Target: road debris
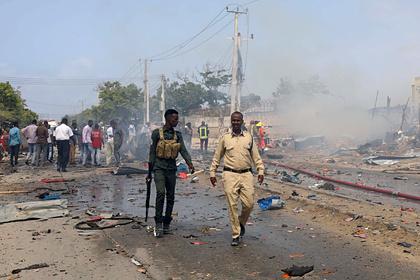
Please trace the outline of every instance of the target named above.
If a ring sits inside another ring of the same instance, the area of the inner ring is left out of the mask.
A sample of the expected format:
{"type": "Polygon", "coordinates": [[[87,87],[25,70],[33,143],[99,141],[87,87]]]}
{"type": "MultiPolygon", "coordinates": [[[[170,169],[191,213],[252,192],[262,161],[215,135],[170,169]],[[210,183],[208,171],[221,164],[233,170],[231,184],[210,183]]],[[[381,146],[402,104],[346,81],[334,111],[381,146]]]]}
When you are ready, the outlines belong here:
{"type": "Polygon", "coordinates": [[[257,199],[258,206],[259,204],[260,209],[264,211],[267,210],[280,209],[285,207],[286,202],[280,198],[281,197],[277,195],[273,195],[266,198],[262,198],[258,200],[257,199]]]}
{"type": "Polygon", "coordinates": [[[298,276],[302,276],[312,271],[313,271],[314,267],[313,265],[309,266],[300,266],[294,265],[291,267],[280,270],[284,272],[283,276],[281,277],[285,278],[285,276],[293,277],[298,276]]]}
{"type": "Polygon", "coordinates": [[[198,238],[199,236],[191,234],[187,235],[183,235],[183,238],[189,239],[198,238]]]}
{"type": "Polygon", "coordinates": [[[69,215],[69,211],[67,209],[68,202],[67,199],[55,199],[57,200],[41,201],[35,201],[19,203],[3,205],[0,206],[0,224],[7,222],[19,221],[31,219],[45,219],[65,216],[69,215]]]}
{"type": "Polygon", "coordinates": [[[402,176],[396,176],[392,179],[397,180],[408,180],[408,177],[402,176]]]}
{"type": "Polygon", "coordinates": [[[286,171],[282,171],[280,180],[284,182],[288,182],[296,184],[301,184],[302,182],[302,180],[298,178],[299,173],[295,173],[292,175],[288,174],[286,171]]]}
{"type": "Polygon", "coordinates": [[[413,245],[413,244],[406,242],[398,242],[397,245],[407,248],[411,248],[413,245]]]}
{"type": "Polygon", "coordinates": [[[134,219],[127,217],[114,217],[107,219],[103,219],[102,217],[98,216],[93,216],[90,220],[78,222],[75,226],[75,228],[81,230],[102,230],[104,229],[116,227],[129,224],[134,222],[134,219]]]}
{"type": "Polygon", "coordinates": [[[43,200],[52,200],[59,199],[61,198],[60,194],[51,194],[48,192],[44,192],[46,193],[43,193],[37,196],[38,197],[43,200]]]}
{"type": "Polygon", "coordinates": [[[45,179],[41,179],[40,182],[45,183],[54,183],[67,182],[71,182],[76,180],[74,179],[57,178],[43,178],[45,179]]]}
{"type": "Polygon", "coordinates": [[[401,211],[411,212],[415,212],[414,208],[410,207],[405,207],[401,206],[401,211]]]}
{"type": "Polygon", "coordinates": [[[307,199],[314,200],[319,200],[319,197],[315,194],[309,194],[307,197],[307,199]]]}
{"type": "Polygon", "coordinates": [[[43,268],[49,267],[49,265],[45,263],[38,263],[40,264],[35,264],[22,268],[15,269],[10,273],[15,274],[17,274],[24,270],[31,270],[43,268]]]}
{"type": "Polygon", "coordinates": [[[299,193],[294,190],[293,189],[291,196],[299,196],[299,193]]]}
{"type": "Polygon", "coordinates": [[[208,242],[198,241],[194,241],[190,242],[190,244],[195,245],[204,245],[208,244],[208,242]]]}
{"type": "Polygon", "coordinates": [[[137,266],[142,266],[142,264],[134,258],[131,258],[131,262],[137,266]]]}
{"type": "Polygon", "coordinates": [[[304,212],[304,208],[303,210],[301,207],[297,207],[291,210],[295,213],[299,213],[304,212]]]}
{"type": "Polygon", "coordinates": [[[116,169],[112,171],[113,175],[125,175],[142,174],[148,174],[148,170],[144,169],[135,168],[126,166],[121,166],[116,169]]]}
{"type": "Polygon", "coordinates": [[[368,235],[366,233],[363,229],[359,229],[357,230],[354,232],[353,232],[352,236],[355,237],[363,239],[367,239],[368,235]]]}
{"type": "Polygon", "coordinates": [[[294,254],[289,254],[289,258],[293,259],[296,258],[303,258],[304,256],[304,254],[300,253],[292,253],[294,254]]]}

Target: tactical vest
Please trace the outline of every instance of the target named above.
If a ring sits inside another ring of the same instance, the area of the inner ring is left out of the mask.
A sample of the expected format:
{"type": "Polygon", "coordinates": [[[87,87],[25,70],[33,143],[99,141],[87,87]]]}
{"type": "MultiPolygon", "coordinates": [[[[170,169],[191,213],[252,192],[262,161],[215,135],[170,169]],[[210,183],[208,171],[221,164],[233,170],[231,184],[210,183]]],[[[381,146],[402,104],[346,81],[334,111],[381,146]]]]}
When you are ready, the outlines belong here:
{"type": "Polygon", "coordinates": [[[160,136],[158,143],[157,142],[156,154],[158,158],[169,159],[176,159],[180,150],[181,146],[181,144],[177,142],[178,138],[177,137],[176,131],[174,131],[174,138],[169,140],[165,140],[164,137],[164,132],[163,128],[159,128],[159,138],[160,136]]]}
{"type": "Polygon", "coordinates": [[[204,126],[200,126],[199,129],[199,138],[202,139],[208,139],[207,129],[208,128],[204,126]]]}

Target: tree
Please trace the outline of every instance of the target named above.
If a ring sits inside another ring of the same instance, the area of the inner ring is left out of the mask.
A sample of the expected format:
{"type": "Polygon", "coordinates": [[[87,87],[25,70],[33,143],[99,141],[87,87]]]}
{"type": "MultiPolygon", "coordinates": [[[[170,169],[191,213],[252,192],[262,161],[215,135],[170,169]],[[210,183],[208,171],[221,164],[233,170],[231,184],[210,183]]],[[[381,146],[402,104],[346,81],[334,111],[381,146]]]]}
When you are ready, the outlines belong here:
{"type": "Polygon", "coordinates": [[[200,109],[202,104],[204,104],[205,89],[199,84],[194,83],[190,81],[186,81],[181,83],[176,81],[169,84],[165,90],[166,108],[174,108],[183,114],[187,114],[193,110],[200,109]]]}
{"type": "Polygon", "coordinates": [[[210,108],[218,107],[227,103],[229,99],[226,93],[220,91],[220,87],[225,87],[229,85],[231,81],[231,75],[227,73],[227,71],[223,69],[215,70],[211,70],[211,67],[207,64],[204,71],[199,73],[201,78],[199,82],[206,90],[203,99],[207,103],[210,108]]]}
{"type": "Polygon", "coordinates": [[[27,108],[25,101],[21,96],[21,94],[19,90],[13,88],[9,82],[4,83],[0,83],[0,121],[19,121],[23,125],[30,123],[33,119],[37,119],[38,117],[36,113],[27,108]]]}
{"type": "Polygon", "coordinates": [[[284,97],[290,97],[292,93],[293,95],[294,89],[294,87],[292,82],[286,77],[282,77],[275,91],[272,93],[273,97],[279,97],[277,98],[284,97]]]}
{"type": "Polygon", "coordinates": [[[111,119],[130,120],[134,119],[139,123],[143,118],[143,103],[144,103],[142,90],[132,83],[126,86],[122,86],[118,81],[108,81],[103,84],[98,86],[99,100],[99,104],[85,110],[72,118],[76,118],[80,122],[85,122],[90,119],[97,121],[102,121],[108,123],[111,119]]]}
{"type": "Polygon", "coordinates": [[[273,93],[273,97],[289,100],[292,98],[299,96],[308,96],[325,95],[329,95],[330,93],[327,87],[320,79],[319,75],[314,75],[304,80],[302,80],[295,84],[290,80],[288,78],[282,77],[276,89],[273,93]]]}
{"type": "Polygon", "coordinates": [[[321,81],[319,76],[318,75],[314,75],[314,76],[300,82],[299,85],[300,89],[304,95],[314,96],[317,95],[329,95],[330,93],[326,85],[321,81]]]}

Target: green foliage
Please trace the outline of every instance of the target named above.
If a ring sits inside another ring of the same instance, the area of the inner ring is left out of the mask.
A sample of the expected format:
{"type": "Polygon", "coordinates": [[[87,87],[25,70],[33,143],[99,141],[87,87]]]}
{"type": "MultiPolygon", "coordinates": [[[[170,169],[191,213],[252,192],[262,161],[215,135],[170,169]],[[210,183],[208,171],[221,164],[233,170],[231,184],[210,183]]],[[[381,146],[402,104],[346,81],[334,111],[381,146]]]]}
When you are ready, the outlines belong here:
{"type": "MultiPolygon", "coordinates": [[[[209,66],[206,66],[203,72],[199,72],[199,79],[194,82],[187,77],[182,77],[178,81],[170,82],[168,79],[165,84],[165,88],[166,108],[175,108],[182,114],[187,115],[206,106],[212,109],[216,109],[218,110],[226,104],[227,104],[228,100],[226,93],[220,91],[221,87],[226,87],[230,84],[231,76],[224,70],[211,70],[209,66]]],[[[157,96],[160,101],[161,88],[159,88],[157,96]]]]}
{"type": "Polygon", "coordinates": [[[28,109],[25,103],[25,101],[21,96],[20,91],[13,88],[8,82],[4,83],[0,83],[0,121],[19,121],[21,125],[25,125],[31,122],[32,119],[36,119],[38,117],[36,113],[28,109]]]}
{"type": "Polygon", "coordinates": [[[165,90],[166,108],[173,108],[177,110],[183,114],[187,114],[193,110],[200,109],[202,104],[205,102],[204,99],[205,91],[203,87],[199,84],[194,83],[190,81],[185,81],[181,83],[175,81],[170,84],[165,90]]]}
{"type": "MultiPolygon", "coordinates": [[[[206,106],[212,110],[222,111],[229,100],[226,93],[222,92],[220,88],[227,87],[230,83],[231,77],[226,70],[210,70],[210,66],[206,66],[205,70],[199,73],[199,79],[194,82],[189,77],[184,77],[180,78],[176,81],[165,80],[165,109],[173,108],[179,111],[182,115],[187,115],[206,106]]],[[[134,119],[139,123],[143,122],[144,102],[143,91],[132,84],[123,87],[118,81],[112,82],[109,81],[98,87],[99,99],[99,105],[85,110],[71,119],[77,118],[78,123],[85,122],[89,119],[97,121],[109,122],[110,120],[116,118],[121,119],[134,119]]],[[[161,94],[162,89],[160,86],[155,93],[151,91],[150,102],[150,116],[152,121],[156,122],[160,122],[162,117],[160,108],[161,94]]]]}
{"type": "Polygon", "coordinates": [[[90,119],[97,121],[102,121],[106,123],[113,119],[128,120],[134,119],[139,120],[143,118],[143,91],[133,84],[130,84],[126,86],[122,86],[118,81],[108,81],[98,87],[99,99],[99,105],[90,107],[74,117],[79,123],[84,122],[90,119]]]}
{"type": "Polygon", "coordinates": [[[231,80],[231,75],[227,73],[227,71],[223,69],[219,70],[210,70],[210,66],[207,66],[204,71],[199,73],[201,78],[200,84],[206,88],[205,94],[203,98],[210,108],[217,107],[220,105],[227,104],[228,100],[226,93],[220,91],[220,87],[226,87],[230,84],[231,80]]]}

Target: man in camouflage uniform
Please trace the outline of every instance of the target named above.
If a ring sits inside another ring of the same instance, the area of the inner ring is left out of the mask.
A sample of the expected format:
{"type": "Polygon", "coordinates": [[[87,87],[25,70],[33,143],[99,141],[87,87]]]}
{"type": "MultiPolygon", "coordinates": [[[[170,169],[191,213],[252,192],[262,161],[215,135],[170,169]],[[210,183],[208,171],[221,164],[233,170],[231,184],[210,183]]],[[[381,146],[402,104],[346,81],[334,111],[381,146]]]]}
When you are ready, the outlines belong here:
{"type": "Polygon", "coordinates": [[[174,204],[177,166],[176,165],[176,159],[179,151],[193,174],[194,170],[191,158],[185,146],[181,132],[174,130],[178,123],[178,113],[175,109],[170,109],[165,112],[165,123],[162,128],[153,130],[151,138],[152,142],[149,154],[149,173],[146,180],[151,180],[154,172],[154,179],[156,187],[155,220],[156,225],[155,230],[155,236],[160,237],[164,234],[170,233],[170,226],[174,204]],[[166,207],[165,216],[163,216],[163,209],[165,197],[166,192],[166,207]]]}

